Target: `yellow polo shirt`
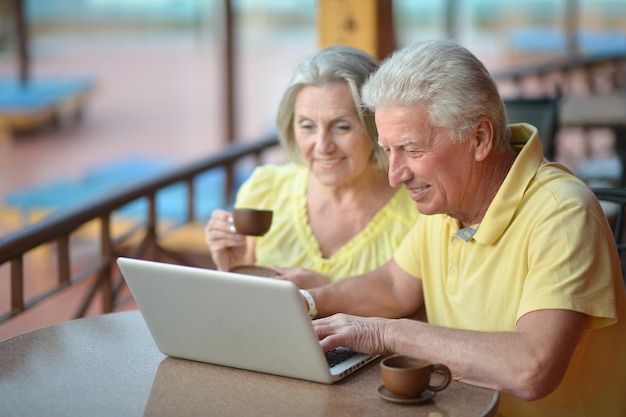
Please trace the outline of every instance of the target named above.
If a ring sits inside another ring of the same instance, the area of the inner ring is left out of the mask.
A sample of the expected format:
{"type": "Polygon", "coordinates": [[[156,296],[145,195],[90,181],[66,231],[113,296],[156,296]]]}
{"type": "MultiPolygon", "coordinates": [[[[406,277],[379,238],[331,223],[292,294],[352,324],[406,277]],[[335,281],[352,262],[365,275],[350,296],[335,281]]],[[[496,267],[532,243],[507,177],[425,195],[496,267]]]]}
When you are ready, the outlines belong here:
{"type": "Polygon", "coordinates": [[[320,249],[319,244],[309,225],[307,207],[306,192],[310,172],[308,168],[293,164],[265,165],[256,168],[249,179],[240,187],[235,206],[268,209],[274,210],[272,225],[268,233],[261,237],[255,238],[255,249],[256,263],[263,266],[276,265],[286,267],[301,267],[321,273],[333,281],[350,276],[362,274],[376,268],[391,259],[394,252],[419,215],[414,202],[406,189],[400,187],[386,205],[381,208],[364,228],[329,258],[324,257],[320,249]]]}
{"type": "Polygon", "coordinates": [[[538,401],[528,402],[502,394],[498,411],[500,416],[591,417],[626,416],[626,296],[617,252],[608,222],[592,191],[564,167],[544,161],[536,128],[526,124],[512,125],[514,143],[523,143],[520,153],[480,224],[461,230],[457,221],[446,215],[421,216],[396,252],[394,258],[403,269],[423,282],[425,304],[429,322],[441,326],[482,331],[514,331],[517,320],[526,313],[542,309],[569,309],[589,315],[588,323],[561,384],[552,394],[538,401]]]}

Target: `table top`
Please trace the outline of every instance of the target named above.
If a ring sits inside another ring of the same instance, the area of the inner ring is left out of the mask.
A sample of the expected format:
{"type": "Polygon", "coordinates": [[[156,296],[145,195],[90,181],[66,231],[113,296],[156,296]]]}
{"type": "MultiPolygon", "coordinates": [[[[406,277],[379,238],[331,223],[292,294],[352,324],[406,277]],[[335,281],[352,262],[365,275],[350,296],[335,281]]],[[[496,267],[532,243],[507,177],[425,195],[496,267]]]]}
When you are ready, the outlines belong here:
{"type": "Polygon", "coordinates": [[[328,385],[167,357],[158,351],[139,311],[130,311],[74,320],[14,337],[0,343],[0,407],[4,415],[45,416],[59,415],[68,416],[202,416],[218,414],[222,416],[338,416],[429,416],[431,412],[443,416],[493,416],[500,396],[497,392],[454,381],[430,401],[416,405],[405,405],[389,402],[379,396],[377,390],[381,383],[378,360],[339,382],[328,385]]]}

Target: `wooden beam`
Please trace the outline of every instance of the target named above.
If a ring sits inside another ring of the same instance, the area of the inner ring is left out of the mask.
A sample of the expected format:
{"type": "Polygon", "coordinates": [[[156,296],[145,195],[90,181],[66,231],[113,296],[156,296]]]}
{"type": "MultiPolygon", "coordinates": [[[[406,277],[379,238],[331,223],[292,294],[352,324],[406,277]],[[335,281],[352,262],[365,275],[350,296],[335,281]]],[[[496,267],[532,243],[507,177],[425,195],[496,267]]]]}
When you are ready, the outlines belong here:
{"type": "Polygon", "coordinates": [[[566,0],[565,7],[565,30],[567,41],[567,46],[568,52],[571,57],[577,57],[580,53],[577,35],[579,23],[579,7],[578,0],[566,0]]]}
{"type": "Polygon", "coordinates": [[[24,8],[24,0],[13,0],[13,6],[14,20],[16,33],[17,45],[19,79],[22,85],[26,85],[31,79],[30,70],[29,38],[28,25],[24,8]]]}
{"type": "Polygon", "coordinates": [[[317,18],[318,46],[322,48],[338,44],[349,45],[363,50],[378,59],[382,59],[388,55],[394,50],[396,45],[393,21],[392,0],[317,0],[317,18]]]}

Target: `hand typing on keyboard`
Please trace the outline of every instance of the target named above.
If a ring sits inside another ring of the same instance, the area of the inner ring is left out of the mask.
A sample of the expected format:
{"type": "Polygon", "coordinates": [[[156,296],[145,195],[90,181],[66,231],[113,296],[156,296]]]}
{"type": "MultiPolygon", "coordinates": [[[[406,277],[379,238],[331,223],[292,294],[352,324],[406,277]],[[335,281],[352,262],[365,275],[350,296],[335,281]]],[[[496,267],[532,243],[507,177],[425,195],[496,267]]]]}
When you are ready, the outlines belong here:
{"type": "Polygon", "coordinates": [[[357,353],[350,349],[342,347],[338,347],[326,352],[325,355],[329,365],[331,368],[345,360],[355,355],[357,353]]]}

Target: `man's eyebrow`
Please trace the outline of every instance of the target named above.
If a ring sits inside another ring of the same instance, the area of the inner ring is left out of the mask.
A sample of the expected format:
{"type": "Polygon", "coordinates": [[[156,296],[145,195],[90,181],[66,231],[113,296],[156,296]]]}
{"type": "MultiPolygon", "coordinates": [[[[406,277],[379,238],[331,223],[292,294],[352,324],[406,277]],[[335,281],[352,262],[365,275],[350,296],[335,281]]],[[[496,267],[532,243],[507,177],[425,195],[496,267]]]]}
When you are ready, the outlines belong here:
{"type": "MultiPolygon", "coordinates": [[[[417,143],[417,140],[411,139],[409,139],[407,140],[393,144],[393,147],[402,147],[413,144],[417,143]]],[[[379,141],[378,143],[380,147],[384,147],[386,146],[379,141]]]]}
{"type": "Polygon", "coordinates": [[[418,141],[414,139],[407,139],[407,140],[400,142],[396,143],[394,146],[398,147],[402,147],[418,143],[418,141]]]}

